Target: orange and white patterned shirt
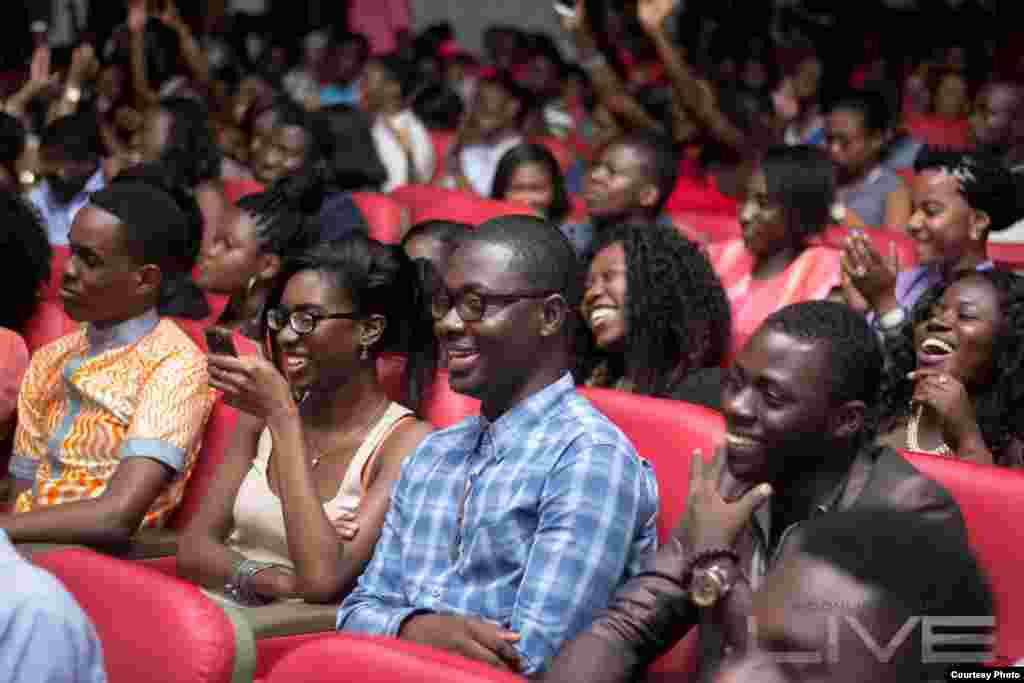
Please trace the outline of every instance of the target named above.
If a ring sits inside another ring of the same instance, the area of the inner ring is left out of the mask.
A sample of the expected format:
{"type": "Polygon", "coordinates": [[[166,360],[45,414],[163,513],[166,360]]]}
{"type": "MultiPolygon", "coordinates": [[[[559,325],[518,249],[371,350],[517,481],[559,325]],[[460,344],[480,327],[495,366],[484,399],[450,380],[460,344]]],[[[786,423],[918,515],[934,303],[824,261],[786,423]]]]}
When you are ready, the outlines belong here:
{"type": "Polygon", "coordinates": [[[123,458],[148,457],[166,465],[177,473],[146,514],[142,527],[161,527],[180,501],[200,447],[205,424],[213,407],[214,394],[208,383],[206,357],[178,325],[151,312],[103,330],[84,324],[82,329],[41,348],[33,356],[19,394],[18,421],[9,473],[16,478],[33,481],[33,488],[24,492],[15,503],[16,513],[102,495],[123,458]]]}

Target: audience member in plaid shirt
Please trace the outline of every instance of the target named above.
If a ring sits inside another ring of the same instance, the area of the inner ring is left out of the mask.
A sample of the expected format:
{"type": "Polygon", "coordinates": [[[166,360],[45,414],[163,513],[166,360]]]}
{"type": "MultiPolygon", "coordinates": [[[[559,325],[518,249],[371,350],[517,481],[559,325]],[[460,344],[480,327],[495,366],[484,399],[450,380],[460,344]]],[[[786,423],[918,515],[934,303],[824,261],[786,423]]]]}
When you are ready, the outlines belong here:
{"type": "Polygon", "coordinates": [[[572,317],[579,298],[576,260],[570,244],[557,229],[533,217],[496,218],[465,238],[453,255],[433,304],[436,330],[446,352],[452,389],[482,399],[481,414],[428,437],[404,464],[374,557],[355,590],[340,606],[338,629],[391,635],[425,643],[528,675],[542,671],[564,641],[580,631],[607,603],[616,586],[637,573],[656,547],[657,490],[653,472],[614,425],[576,393],[569,372],[572,317]]]}

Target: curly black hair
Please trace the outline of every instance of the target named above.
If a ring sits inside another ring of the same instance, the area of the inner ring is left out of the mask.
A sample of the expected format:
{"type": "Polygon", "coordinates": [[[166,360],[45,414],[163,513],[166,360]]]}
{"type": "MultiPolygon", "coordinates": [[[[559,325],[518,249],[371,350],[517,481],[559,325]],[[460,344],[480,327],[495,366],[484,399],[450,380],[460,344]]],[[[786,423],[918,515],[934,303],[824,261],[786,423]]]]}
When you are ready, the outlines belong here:
{"type": "Polygon", "coordinates": [[[616,225],[600,235],[593,254],[613,244],[621,244],[624,250],[627,275],[625,353],[619,358],[604,357],[599,353],[585,353],[583,362],[593,367],[607,360],[612,374],[628,373],[634,392],[655,396],[668,395],[675,384],[693,370],[720,365],[731,344],[731,309],[726,293],[708,258],[698,245],[669,227],[656,224],[616,225]]]}
{"type": "Polygon", "coordinates": [[[35,311],[41,289],[50,278],[52,251],[41,217],[29,203],[11,190],[0,190],[0,220],[5,227],[0,232],[0,254],[4,254],[3,271],[5,275],[5,305],[0,307],[0,326],[19,332],[35,311]]]}
{"type": "Polygon", "coordinates": [[[933,307],[953,283],[970,278],[980,278],[990,283],[998,292],[1003,320],[993,359],[994,377],[990,383],[972,397],[978,425],[986,444],[993,453],[997,464],[1001,461],[1000,455],[1013,437],[1024,436],[1024,278],[1011,272],[996,269],[985,271],[968,271],[948,282],[933,287],[920,298],[912,312],[912,323],[905,326],[902,334],[891,341],[888,350],[890,358],[877,411],[884,428],[892,428],[899,420],[909,417],[909,406],[914,386],[906,375],[917,367],[914,342],[914,329],[928,317],[933,307]]]}

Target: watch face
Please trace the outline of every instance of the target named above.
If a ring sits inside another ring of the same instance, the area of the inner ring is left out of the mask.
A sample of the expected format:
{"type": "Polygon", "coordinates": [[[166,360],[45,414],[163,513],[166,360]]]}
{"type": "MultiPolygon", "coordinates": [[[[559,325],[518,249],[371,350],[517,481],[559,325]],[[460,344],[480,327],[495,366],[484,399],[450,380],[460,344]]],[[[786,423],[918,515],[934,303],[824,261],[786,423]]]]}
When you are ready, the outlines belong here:
{"type": "Polygon", "coordinates": [[[716,603],[720,596],[722,587],[717,579],[712,573],[705,570],[701,570],[694,573],[691,583],[691,599],[696,606],[701,607],[707,607],[716,603]]]}

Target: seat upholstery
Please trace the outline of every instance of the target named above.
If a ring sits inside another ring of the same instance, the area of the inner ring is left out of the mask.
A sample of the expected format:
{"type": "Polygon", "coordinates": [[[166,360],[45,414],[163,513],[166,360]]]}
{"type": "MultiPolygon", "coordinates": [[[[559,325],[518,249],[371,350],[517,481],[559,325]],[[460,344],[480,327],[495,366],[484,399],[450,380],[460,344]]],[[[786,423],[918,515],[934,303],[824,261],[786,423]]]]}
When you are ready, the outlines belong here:
{"type": "Polygon", "coordinates": [[[741,237],[742,230],[735,212],[700,211],[676,211],[668,214],[677,230],[692,240],[703,243],[724,241],[741,237]]]}
{"type": "Polygon", "coordinates": [[[386,244],[398,244],[407,225],[406,209],[402,204],[386,195],[367,192],[352,193],[352,199],[356,206],[367,222],[369,230],[369,236],[386,244]]]}
{"type": "Polygon", "coordinates": [[[26,322],[22,331],[22,335],[30,352],[33,353],[38,349],[76,330],[78,325],[64,311],[60,303],[54,300],[41,299],[31,317],[26,322]]]}
{"type": "Polygon", "coordinates": [[[72,548],[34,554],[31,561],[55,575],[75,598],[93,622],[102,645],[109,682],[114,683],[135,683],[142,680],[152,683],[241,683],[252,679],[255,658],[252,637],[246,625],[233,612],[222,609],[191,584],[170,578],[138,564],[115,559],[87,549],[72,548]]]}
{"type": "Polygon", "coordinates": [[[281,660],[266,679],[266,683],[290,683],[296,681],[307,683],[340,683],[344,681],[366,680],[377,683],[523,683],[523,678],[459,656],[406,641],[389,638],[364,636],[351,634],[332,634],[309,642],[296,649],[281,660]]]}
{"type": "Polygon", "coordinates": [[[903,455],[918,469],[945,487],[960,506],[968,531],[969,541],[989,579],[996,600],[997,656],[1007,658],[1002,663],[1009,664],[1024,657],[1024,592],[1021,582],[1024,565],[1020,549],[1024,547],[1024,528],[1016,523],[1017,516],[1024,507],[1024,472],[993,466],[986,466],[938,456],[907,452],[903,455]]]}
{"type": "Polygon", "coordinates": [[[495,217],[506,215],[533,215],[532,210],[519,204],[482,198],[469,191],[448,189],[425,185],[406,185],[394,189],[390,194],[392,198],[406,207],[410,214],[410,221],[412,225],[431,220],[449,220],[477,226],[495,217]]]}
{"type": "Polygon", "coordinates": [[[1024,271],[1024,243],[1003,243],[989,242],[987,245],[987,251],[991,259],[999,266],[1011,270],[1019,272],[1024,271]]]}

